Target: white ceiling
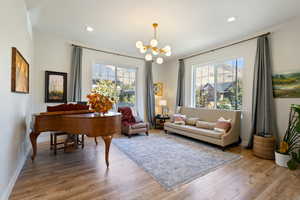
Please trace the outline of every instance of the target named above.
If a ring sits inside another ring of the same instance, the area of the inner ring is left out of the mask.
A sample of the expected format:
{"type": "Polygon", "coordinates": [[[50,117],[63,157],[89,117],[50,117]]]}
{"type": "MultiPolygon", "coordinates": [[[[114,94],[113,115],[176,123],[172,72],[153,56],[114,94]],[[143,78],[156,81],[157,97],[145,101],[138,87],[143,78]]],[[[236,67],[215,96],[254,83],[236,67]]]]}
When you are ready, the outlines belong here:
{"type": "Polygon", "coordinates": [[[146,0],[32,0],[25,0],[29,11],[34,28],[38,30],[56,34],[67,38],[96,48],[129,54],[129,55],[142,56],[135,47],[135,41],[140,40],[146,42],[150,40],[153,34],[151,25],[154,21],[159,23],[158,36],[161,45],[171,44],[173,54],[171,58],[175,58],[193,53],[212,46],[221,44],[226,41],[234,40],[257,32],[276,24],[281,23],[300,14],[300,0],[146,0]],[[94,32],[90,33],[85,31],[86,24],[94,27],[94,32]],[[227,23],[227,17],[235,16],[238,19],[232,23],[227,23]]]}

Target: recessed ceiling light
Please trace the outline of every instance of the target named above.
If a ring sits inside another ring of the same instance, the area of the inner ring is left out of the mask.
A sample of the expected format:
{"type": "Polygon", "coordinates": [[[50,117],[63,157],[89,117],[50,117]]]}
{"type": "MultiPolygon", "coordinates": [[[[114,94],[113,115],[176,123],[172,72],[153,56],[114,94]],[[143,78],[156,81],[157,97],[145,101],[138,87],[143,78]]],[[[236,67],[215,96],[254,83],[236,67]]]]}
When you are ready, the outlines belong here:
{"type": "Polygon", "coordinates": [[[91,32],[95,31],[94,30],[92,27],[88,26],[86,27],[86,31],[91,32]]]}
{"type": "Polygon", "coordinates": [[[236,21],[236,18],[234,17],[229,17],[227,20],[227,22],[232,22],[236,21]]]}

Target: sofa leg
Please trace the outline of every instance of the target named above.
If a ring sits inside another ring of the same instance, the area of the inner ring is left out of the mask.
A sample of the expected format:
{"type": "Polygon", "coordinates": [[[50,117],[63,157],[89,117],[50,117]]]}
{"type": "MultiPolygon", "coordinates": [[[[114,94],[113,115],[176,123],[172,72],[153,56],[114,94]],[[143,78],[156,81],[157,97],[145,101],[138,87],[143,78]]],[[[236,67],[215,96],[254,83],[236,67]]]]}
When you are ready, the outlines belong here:
{"type": "Polygon", "coordinates": [[[226,149],[226,146],[225,146],[223,147],[222,148],[223,153],[226,149]]]}
{"type": "Polygon", "coordinates": [[[165,134],[168,134],[168,131],[166,130],[164,130],[165,134]]]}
{"type": "Polygon", "coordinates": [[[147,136],[149,136],[148,130],[146,133],[147,136]]]}
{"type": "Polygon", "coordinates": [[[128,134],[128,138],[131,138],[131,134],[128,134]]]}

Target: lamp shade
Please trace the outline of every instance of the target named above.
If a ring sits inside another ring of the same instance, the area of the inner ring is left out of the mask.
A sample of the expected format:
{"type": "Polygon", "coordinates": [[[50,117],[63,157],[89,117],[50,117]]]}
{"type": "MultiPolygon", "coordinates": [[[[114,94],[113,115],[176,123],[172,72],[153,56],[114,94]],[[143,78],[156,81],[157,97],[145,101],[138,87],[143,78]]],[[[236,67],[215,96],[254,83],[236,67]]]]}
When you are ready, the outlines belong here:
{"type": "Polygon", "coordinates": [[[159,103],[160,106],[167,106],[167,100],[160,100],[159,103]]]}

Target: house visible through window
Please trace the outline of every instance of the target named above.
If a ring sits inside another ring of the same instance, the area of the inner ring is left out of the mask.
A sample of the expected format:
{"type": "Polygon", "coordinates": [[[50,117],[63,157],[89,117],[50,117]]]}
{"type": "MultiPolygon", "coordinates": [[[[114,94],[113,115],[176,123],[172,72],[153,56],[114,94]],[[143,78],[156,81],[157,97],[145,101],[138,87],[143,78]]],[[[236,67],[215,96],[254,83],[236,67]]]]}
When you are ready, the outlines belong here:
{"type": "Polygon", "coordinates": [[[118,91],[119,99],[118,105],[119,107],[126,106],[135,107],[136,101],[136,75],[137,69],[133,68],[126,68],[114,66],[112,65],[96,64],[93,66],[92,73],[93,71],[92,80],[92,88],[93,86],[94,88],[98,81],[103,80],[109,80],[116,84],[116,90],[118,91]]]}
{"type": "Polygon", "coordinates": [[[193,65],[193,103],[195,107],[213,108],[222,109],[236,110],[240,110],[242,106],[242,97],[243,93],[242,86],[242,69],[244,65],[244,58],[240,58],[236,59],[230,60],[224,62],[206,65],[193,65]]]}

